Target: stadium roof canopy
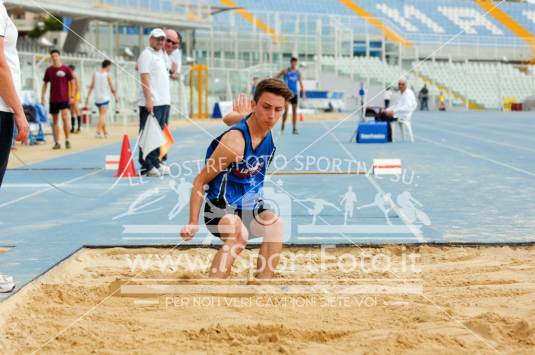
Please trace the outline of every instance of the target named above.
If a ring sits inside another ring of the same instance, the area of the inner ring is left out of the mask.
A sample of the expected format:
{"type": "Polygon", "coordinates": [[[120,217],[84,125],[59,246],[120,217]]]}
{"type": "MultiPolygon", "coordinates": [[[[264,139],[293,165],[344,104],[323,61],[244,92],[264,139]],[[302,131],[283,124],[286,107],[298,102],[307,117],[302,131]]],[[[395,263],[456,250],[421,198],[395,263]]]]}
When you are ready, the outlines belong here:
{"type": "Polygon", "coordinates": [[[104,0],[4,0],[6,7],[11,8],[19,8],[34,12],[48,12],[52,14],[71,17],[75,19],[86,19],[125,23],[147,26],[162,26],[186,29],[191,28],[206,28],[211,26],[211,7],[210,2],[181,0],[151,2],[104,0]]]}

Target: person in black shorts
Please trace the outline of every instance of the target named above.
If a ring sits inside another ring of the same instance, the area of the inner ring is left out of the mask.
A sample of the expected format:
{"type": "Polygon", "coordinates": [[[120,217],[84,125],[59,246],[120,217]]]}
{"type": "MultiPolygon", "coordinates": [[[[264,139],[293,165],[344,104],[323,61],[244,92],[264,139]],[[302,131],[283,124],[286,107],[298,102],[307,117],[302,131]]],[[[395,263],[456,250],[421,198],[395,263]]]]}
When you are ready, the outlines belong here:
{"type": "Polygon", "coordinates": [[[293,95],[284,83],[276,79],[266,79],[259,83],[251,104],[252,112],[211,142],[206,154],[206,165],[196,177],[191,190],[189,223],[181,229],[180,234],[184,240],[191,240],[199,230],[198,222],[203,200],[206,200],[204,220],[207,228],[211,233],[223,240],[224,244],[214,257],[209,272],[210,277],[224,278],[229,276],[234,261],[245,247],[249,239],[257,237],[263,238],[259,253],[255,277],[263,279],[271,279],[279,261],[284,230],[281,218],[264,207],[263,192],[264,177],[276,151],[271,131],[280,119],[288,101],[293,95]]]}
{"type": "Polygon", "coordinates": [[[69,110],[75,99],[76,93],[76,83],[71,69],[66,65],[62,64],[61,60],[60,51],[53,49],[50,53],[52,64],[46,71],[43,80],[41,95],[41,103],[45,105],[45,99],[48,83],[50,83],[50,101],[49,111],[53,118],[53,134],[55,142],[53,149],[61,149],[59,141],[59,114],[60,112],[63,124],[63,129],[65,136],[65,148],[68,149],[71,147],[69,140],[70,126],[69,117],[69,110]]]}
{"type": "Polygon", "coordinates": [[[221,239],[223,238],[219,231],[218,225],[219,225],[223,216],[228,214],[238,216],[244,225],[249,226],[251,222],[261,220],[260,216],[265,212],[273,213],[269,209],[265,208],[263,201],[258,201],[252,210],[246,210],[233,207],[223,200],[206,200],[204,208],[204,221],[207,228],[214,236],[221,239]]]}
{"type": "MultiPolygon", "coordinates": [[[[298,90],[298,82],[301,89],[303,99],[306,97],[304,86],[302,80],[302,76],[300,72],[297,68],[298,59],[292,56],[290,63],[290,67],[284,69],[276,75],[277,79],[283,78],[284,81],[293,94],[293,97],[289,101],[292,107],[292,114],[293,134],[298,134],[297,125],[297,112],[299,91],[298,90]]],[[[288,103],[282,118],[281,131],[284,131],[285,125],[286,120],[288,112],[288,103]]]]}

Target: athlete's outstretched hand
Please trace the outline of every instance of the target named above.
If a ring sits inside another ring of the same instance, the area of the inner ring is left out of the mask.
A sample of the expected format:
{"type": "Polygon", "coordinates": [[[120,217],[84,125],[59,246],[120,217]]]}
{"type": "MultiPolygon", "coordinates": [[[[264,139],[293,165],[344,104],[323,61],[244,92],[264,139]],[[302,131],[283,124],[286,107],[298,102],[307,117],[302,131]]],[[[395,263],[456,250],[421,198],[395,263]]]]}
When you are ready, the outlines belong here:
{"type": "Polygon", "coordinates": [[[241,93],[233,102],[233,111],[239,113],[243,115],[247,115],[248,114],[252,111],[250,98],[245,94],[241,93]]]}
{"type": "Polygon", "coordinates": [[[184,239],[186,241],[191,240],[199,230],[199,226],[195,224],[188,224],[182,228],[180,234],[183,240],[184,239]]]}
{"type": "Polygon", "coordinates": [[[229,113],[223,117],[223,121],[227,126],[232,126],[240,122],[244,117],[252,112],[251,101],[248,95],[241,93],[237,98],[233,100],[233,110],[229,113]]]}

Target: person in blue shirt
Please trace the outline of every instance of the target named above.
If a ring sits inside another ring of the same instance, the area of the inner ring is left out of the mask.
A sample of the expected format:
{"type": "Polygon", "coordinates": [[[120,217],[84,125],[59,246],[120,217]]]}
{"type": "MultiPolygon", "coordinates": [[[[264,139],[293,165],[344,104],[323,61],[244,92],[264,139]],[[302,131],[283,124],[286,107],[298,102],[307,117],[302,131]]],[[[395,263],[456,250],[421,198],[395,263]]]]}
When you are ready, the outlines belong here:
{"type": "Polygon", "coordinates": [[[259,78],[257,77],[253,77],[251,85],[250,94],[252,98],[255,94],[257,85],[258,85],[259,78]]]}
{"type": "MultiPolygon", "coordinates": [[[[283,78],[284,81],[293,94],[293,97],[288,101],[292,106],[292,114],[293,134],[298,134],[297,125],[297,112],[299,92],[298,89],[298,82],[302,92],[302,97],[305,98],[306,96],[304,86],[302,82],[302,77],[300,72],[297,68],[298,59],[296,57],[292,57],[290,63],[290,67],[284,69],[277,74],[276,78],[283,78]]],[[[287,104],[282,120],[281,131],[284,131],[288,110],[288,104],[287,104]]]]}
{"type": "Polygon", "coordinates": [[[185,240],[191,240],[199,230],[199,215],[205,195],[204,220],[207,229],[214,235],[222,240],[224,244],[214,257],[209,272],[210,277],[224,278],[229,276],[235,259],[245,247],[250,238],[263,237],[258,258],[256,277],[262,279],[271,278],[279,260],[283,237],[283,226],[281,218],[264,207],[262,191],[265,175],[275,152],[275,146],[271,134],[271,130],[281,118],[288,101],[294,94],[279,80],[271,78],[261,81],[257,86],[251,105],[251,112],[217,138],[212,141],[206,153],[205,166],[194,180],[191,193],[189,223],[180,230],[181,237],[185,240]]]}

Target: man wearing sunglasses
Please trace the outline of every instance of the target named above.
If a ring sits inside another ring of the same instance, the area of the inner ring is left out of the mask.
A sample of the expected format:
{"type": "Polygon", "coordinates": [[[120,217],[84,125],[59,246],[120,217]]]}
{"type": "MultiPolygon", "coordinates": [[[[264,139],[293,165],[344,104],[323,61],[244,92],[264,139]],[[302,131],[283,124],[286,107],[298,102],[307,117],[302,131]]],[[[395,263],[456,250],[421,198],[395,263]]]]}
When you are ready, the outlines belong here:
{"type": "MultiPolygon", "coordinates": [[[[181,46],[181,38],[180,34],[176,31],[168,28],[165,32],[166,38],[165,43],[163,48],[165,53],[166,64],[170,79],[173,80],[180,80],[180,76],[182,57],[180,46],[181,46]]],[[[165,167],[168,156],[167,154],[162,157],[160,164],[165,167]]],[[[170,112],[164,118],[164,124],[167,125],[169,120],[170,112]]],[[[171,97],[173,92],[170,92],[171,97]]],[[[176,95],[180,94],[177,91],[176,95]]]]}
{"type": "MultiPolygon", "coordinates": [[[[161,29],[157,28],[151,31],[149,41],[149,46],[145,48],[138,59],[137,65],[140,76],[141,84],[139,99],[140,113],[140,130],[142,130],[149,115],[153,113],[162,128],[163,128],[170,111],[170,84],[169,73],[167,67],[166,55],[163,50],[166,38],[165,32],[161,29]]],[[[139,162],[141,165],[141,174],[148,176],[153,176],[157,177],[169,174],[169,168],[164,165],[160,164],[159,158],[160,152],[156,149],[148,154],[144,160],[140,148],[139,157],[139,162]]]]}
{"type": "Polygon", "coordinates": [[[179,80],[180,78],[182,62],[181,43],[181,35],[177,31],[170,29],[165,30],[166,38],[164,49],[167,55],[167,63],[169,70],[170,75],[172,80],[179,80]]]}

